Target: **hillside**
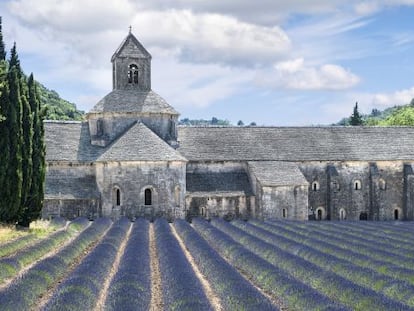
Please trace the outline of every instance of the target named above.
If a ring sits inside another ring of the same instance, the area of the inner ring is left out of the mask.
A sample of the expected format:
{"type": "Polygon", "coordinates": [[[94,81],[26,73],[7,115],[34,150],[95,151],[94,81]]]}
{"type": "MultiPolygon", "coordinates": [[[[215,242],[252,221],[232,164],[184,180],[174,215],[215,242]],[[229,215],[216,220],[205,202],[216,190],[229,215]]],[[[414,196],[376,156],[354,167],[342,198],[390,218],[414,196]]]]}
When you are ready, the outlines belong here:
{"type": "Polygon", "coordinates": [[[44,85],[38,83],[38,89],[40,97],[41,104],[46,110],[46,115],[45,119],[50,120],[83,120],[84,111],[78,110],[75,104],[61,98],[59,94],[56,91],[47,89],[44,85]]]}
{"type": "MultiPolygon", "coordinates": [[[[373,109],[370,114],[362,114],[363,125],[370,126],[414,126],[414,99],[412,99],[410,103],[406,105],[390,107],[382,111],[377,109],[373,109]]],[[[351,117],[345,117],[338,122],[332,125],[349,126],[351,117]]]]}

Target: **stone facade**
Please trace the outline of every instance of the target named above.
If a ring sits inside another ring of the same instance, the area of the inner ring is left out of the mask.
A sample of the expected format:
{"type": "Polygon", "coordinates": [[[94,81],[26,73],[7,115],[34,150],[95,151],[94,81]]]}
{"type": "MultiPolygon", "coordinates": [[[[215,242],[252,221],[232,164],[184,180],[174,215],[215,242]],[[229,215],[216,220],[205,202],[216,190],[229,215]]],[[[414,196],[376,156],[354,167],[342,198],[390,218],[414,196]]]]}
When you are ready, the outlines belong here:
{"type": "Polygon", "coordinates": [[[45,121],[45,129],[47,168],[45,199],[43,217],[60,215],[70,218],[85,216],[92,218],[103,216],[117,217],[124,215],[131,217],[165,217],[169,219],[199,216],[206,217],[308,220],[306,219],[335,220],[414,220],[414,144],[414,128],[410,127],[177,127],[178,113],[161,97],[151,89],[151,55],[130,32],[112,57],[113,79],[113,90],[95,105],[84,122],[45,121]]]}

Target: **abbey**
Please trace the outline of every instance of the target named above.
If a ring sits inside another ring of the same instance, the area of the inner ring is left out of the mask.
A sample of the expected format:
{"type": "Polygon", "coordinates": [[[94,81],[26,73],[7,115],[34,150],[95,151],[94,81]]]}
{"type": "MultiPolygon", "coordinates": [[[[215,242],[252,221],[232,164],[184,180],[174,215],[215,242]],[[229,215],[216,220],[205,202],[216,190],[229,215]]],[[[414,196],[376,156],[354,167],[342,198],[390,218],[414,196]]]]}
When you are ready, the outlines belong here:
{"type": "Polygon", "coordinates": [[[96,104],[83,122],[45,121],[47,169],[43,217],[61,215],[70,219],[81,215],[93,218],[101,216],[153,217],[182,218],[195,216],[210,217],[306,220],[310,219],[351,220],[414,220],[414,128],[406,127],[177,127],[179,113],[151,89],[151,56],[130,31],[112,57],[113,90],[96,104]]]}

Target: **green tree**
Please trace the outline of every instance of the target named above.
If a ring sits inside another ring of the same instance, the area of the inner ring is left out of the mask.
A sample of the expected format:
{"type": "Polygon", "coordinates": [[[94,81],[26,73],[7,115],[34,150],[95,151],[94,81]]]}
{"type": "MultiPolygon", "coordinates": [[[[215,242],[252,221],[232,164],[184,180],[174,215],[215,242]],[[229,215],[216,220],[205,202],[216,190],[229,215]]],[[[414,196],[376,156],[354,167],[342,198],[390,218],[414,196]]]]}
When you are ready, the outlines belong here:
{"type": "Polygon", "coordinates": [[[393,111],[393,113],[386,118],[382,123],[381,121],[381,125],[392,126],[414,126],[414,107],[410,105],[408,105],[399,108],[393,111]]]}
{"type": "Polygon", "coordinates": [[[21,75],[20,64],[16,50],[16,46],[14,43],[11,54],[7,76],[8,90],[7,110],[6,119],[3,123],[8,129],[8,140],[7,144],[8,152],[8,162],[1,164],[7,166],[5,167],[7,181],[3,181],[4,192],[1,197],[2,203],[2,220],[6,222],[16,223],[21,215],[21,203],[22,181],[23,177],[22,170],[22,145],[23,141],[22,130],[22,111],[21,88],[21,75]]]}
{"type": "Polygon", "coordinates": [[[2,18],[0,15],[0,61],[3,60],[3,62],[6,58],[5,43],[4,45],[2,30],[2,18]]]}
{"type": "Polygon", "coordinates": [[[353,113],[350,118],[350,125],[354,126],[358,126],[363,125],[363,121],[362,117],[359,112],[358,109],[358,102],[356,102],[353,111],[353,113]]]}
{"type": "Polygon", "coordinates": [[[43,204],[44,194],[44,185],[46,165],[45,164],[45,155],[44,132],[43,122],[45,111],[41,109],[37,85],[31,73],[28,80],[28,99],[33,116],[32,129],[33,136],[32,137],[32,171],[29,194],[26,203],[23,207],[23,213],[21,223],[24,226],[29,225],[32,220],[37,219],[40,215],[43,204]]]}
{"type": "Polygon", "coordinates": [[[238,126],[244,126],[244,124],[242,120],[239,120],[237,123],[238,126]]]}

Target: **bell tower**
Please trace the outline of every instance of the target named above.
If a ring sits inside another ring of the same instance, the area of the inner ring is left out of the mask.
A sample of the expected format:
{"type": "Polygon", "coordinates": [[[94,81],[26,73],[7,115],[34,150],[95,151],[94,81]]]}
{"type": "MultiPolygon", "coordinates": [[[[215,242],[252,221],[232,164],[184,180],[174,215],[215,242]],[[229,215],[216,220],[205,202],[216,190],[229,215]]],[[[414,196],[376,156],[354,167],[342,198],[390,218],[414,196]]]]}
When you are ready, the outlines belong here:
{"type": "Polygon", "coordinates": [[[126,90],[147,91],[151,91],[151,55],[136,38],[132,33],[130,28],[129,33],[127,36],[113,55],[111,59],[113,71],[113,90],[126,90]]]}

